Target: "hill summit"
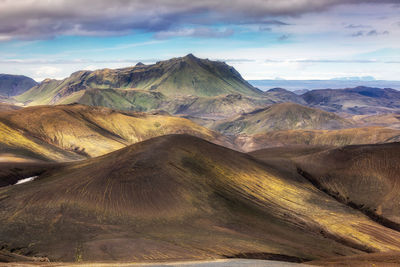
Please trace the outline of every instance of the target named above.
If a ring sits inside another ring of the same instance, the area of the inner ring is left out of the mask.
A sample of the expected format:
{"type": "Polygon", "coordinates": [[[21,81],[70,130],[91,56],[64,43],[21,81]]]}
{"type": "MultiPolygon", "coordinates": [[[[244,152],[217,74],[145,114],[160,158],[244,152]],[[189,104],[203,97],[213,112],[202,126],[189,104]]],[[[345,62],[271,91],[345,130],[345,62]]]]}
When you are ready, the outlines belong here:
{"type": "Polygon", "coordinates": [[[327,112],[293,103],[281,103],[279,104],[270,105],[270,106],[237,116],[233,118],[223,121],[216,126],[215,129],[221,132],[229,134],[253,134],[262,133],[279,130],[306,129],[336,129],[347,128],[351,126],[351,122],[333,113],[327,112]]]}

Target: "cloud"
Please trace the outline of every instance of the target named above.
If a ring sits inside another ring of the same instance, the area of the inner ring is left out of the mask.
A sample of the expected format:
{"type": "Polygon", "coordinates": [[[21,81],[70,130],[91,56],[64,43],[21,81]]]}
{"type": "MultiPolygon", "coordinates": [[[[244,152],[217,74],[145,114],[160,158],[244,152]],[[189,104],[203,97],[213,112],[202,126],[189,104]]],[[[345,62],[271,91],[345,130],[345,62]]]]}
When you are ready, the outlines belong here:
{"type": "Polygon", "coordinates": [[[288,34],[284,34],[278,37],[279,42],[280,41],[284,41],[288,40],[290,36],[288,34]]]}
{"type": "Polygon", "coordinates": [[[372,36],[387,35],[389,35],[389,31],[385,30],[386,31],[369,30],[371,31],[360,31],[356,32],[351,35],[353,37],[372,36]]]}
{"type": "Polygon", "coordinates": [[[367,36],[374,36],[383,35],[387,35],[390,33],[387,31],[378,32],[377,30],[372,30],[366,33],[367,36]]]}
{"type": "Polygon", "coordinates": [[[350,29],[366,28],[369,28],[373,27],[369,25],[355,24],[349,24],[345,26],[345,28],[350,29]]]}
{"type": "Polygon", "coordinates": [[[42,66],[37,69],[35,73],[35,76],[40,77],[53,77],[59,75],[62,71],[62,69],[56,67],[50,66],[42,66]]]}
{"type": "Polygon", "coordinates": [[[272,31],[272,28],[267,26],[262,25],[260,26],[259,26],[258,30],[261,32],[268,32],[272,31]]]}
{"type": "Polygon", "coordinates": [[[323,11],[335,5],[373,3],[377,4],[398,3],[398,0],[282,0],[254,0],[250,1],[238,0],[201,0],[197,1],[177,0],[84,0],[54,0],[50,1],[38,0],[0,0],[0,40],[6,41],[12,39],[36,39],[51,38],[61,35],[97,36],[120,35],[126,35],[134,31],[165,32],[190,24],[201,28],[214,23],[236,24],[251,23],[280,26],[287,24],[274,18],[285,16],[296,16],[306,13],[323,11]]]}
{"type": "Polygon", "coordinates": [[[364,31],[357,31],[359,32],[355,32],[350,36],[354,37],[357,37],[364,36],[364,31]]]}
{"type": "Polygon", "coordinates": [[[283,26],[287,26],[291,24],[278,20],[260,20],[262,21],[257,21],[258,24],[268,25],[283,26]]]}
{"type": "Polygon", "coordinates": [[[396,64],[400,63],[400,61],[395,61],[373,60],[353,59],[345,60],[347,59],[303,59],[287,60],[283,60],[267,59],[263,62],[268,63],[360,63],[362,64],[367,63],[371,63],[376,64],[374,63],[392,64],[396,64]]]}
{"type": "Polygon", "coordinates": [[[154,35],[158,39],[167,39],[173,37],[199,37],[218,38],[222,38],[232,36],[234,33],[233,29],[217,30],[210,28],[200,27],[202,28],[185,28],[176,30],[164,31],[159,32],[154,35]]]}

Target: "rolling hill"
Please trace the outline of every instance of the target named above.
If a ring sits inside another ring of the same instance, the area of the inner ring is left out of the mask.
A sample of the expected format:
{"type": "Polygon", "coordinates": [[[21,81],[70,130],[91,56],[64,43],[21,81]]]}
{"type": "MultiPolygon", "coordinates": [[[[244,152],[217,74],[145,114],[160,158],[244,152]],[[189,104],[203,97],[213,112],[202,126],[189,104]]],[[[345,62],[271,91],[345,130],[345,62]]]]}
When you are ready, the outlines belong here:
{"type": "Polygon", "coordinates": [[[393,129],[382,127],[362,127],[358,128],[354,128],[334,130],[294,130],[274,131],[262,134],[248,135],[240,135],[236,137],[235,142],[237,147],[244,151],[253,151],[265,148],[298,145],[314,145],[333,146],[337,147],[349,145],[362,144],[374,144],[381,143],[400,142],[400,130],[393,129]]]}
{"type": "Polygon", "coordinates": [[[70,164],[49,171],[31,182],[0,188],[0,232],[2,249],[17,255],[28,255],[32,257],[46,257],[53,261],[153,261],[236,257],[273,259],[278,258],[290,261],[300,261],[325,258],[340,255],[353,255],[368,252],[388,252],[400,250],[400,234],[373,221],[359,211],[340,203],[315,187],[301,176],[291,177],[247,155],[215,145],[195,137],[184,135],[168,135],[147,140],[100,157],[70,164]]]}
{"type": "Polygon", "coordinates": [[[388,113],[390,114],[369,115],[357,115],[352,117],[352,118],[358,125],[367,126],[382,126],[395,129],[400,129],[400,114],[398,113],[388,113]]]}
{"type": "Polygon", "coordinates": [[[186,119],[162,114],[149,114],[130,112],[120,112],[101,107],[92,107],[75,104],[73,105],[43,106],[32,107],[11,111],[0,112],[0,158],[15,157],[23,159],[30,158],[45,160],[68,161],[82,159],[102,155],[134,143],[158,136],[173,133],[185,133],[200,137],[227,146],[231,146],[227,139],[186,119]]]}
{"type": "Polygon", "coordinates": [[[295,103],[303,105],[307,105],[305,101],[302,97],[295,93],[282,88],[272,88],[265,92],[264,91],[264,95],[271,99],[276,103],[280,103],[289,102],[295,103]]]}
{"type": "Polygon", "coordinates": [[[332,89],[312,90],[302,95],[303,99],[307,102],[308,105],[323,109],[332,112],[341,112],[361,115],[366,114],[389,113],[397,112],[400,107],[400,91],[388,88],[383,89],[359,86],[355,88],[341,89],[332,89]]]}
{"type": "Polygon", "coordinates": [[[7,97],[7,98],[15,96],[23,93],[33,87],[37,85],[37,82],[30,78],[25,76],[19,75],[0,74],[0,96],[7,97]]]}
{"type": "Polygon", "coordinates": [[[283,130],[310,129],[333,129],[348,128],[352,126],[352,122],[342,118],[335,114],[312,108],[292,103],[282,103],[273,105],[234,117],[217,123],[213,128],[213,129],[225,134],[231,134],[235,135],[240,134],[255,134],[268,132],[272,131],[283,130]]]}

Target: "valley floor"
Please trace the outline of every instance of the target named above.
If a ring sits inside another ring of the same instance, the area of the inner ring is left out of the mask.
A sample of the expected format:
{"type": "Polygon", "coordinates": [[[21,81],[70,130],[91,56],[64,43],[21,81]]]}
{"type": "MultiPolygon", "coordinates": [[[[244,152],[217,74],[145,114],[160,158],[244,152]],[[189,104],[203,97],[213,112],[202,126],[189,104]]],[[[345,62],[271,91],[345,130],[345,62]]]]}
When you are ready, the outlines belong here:
{"type": "Polygon", "coordinates": [[[84,263],[42,263],[44,262],[36,263],[7,263],[3,265],[0,262],[0,266],[20,267],[41,266],[55,266],[60,267],[64,266],[95,267],[109,267],[113,266],[130,267],[137,267],[141,266],[148,267],[172,267],[176,266],[189,267],[240,267],[244,266],[249,267],[306,267],[311,265],[295,263],[291,263],[275,261],[263,260],[235,259],[228,259],[226,260],[200,261],[180,262],[149,263],[84,263]]]}

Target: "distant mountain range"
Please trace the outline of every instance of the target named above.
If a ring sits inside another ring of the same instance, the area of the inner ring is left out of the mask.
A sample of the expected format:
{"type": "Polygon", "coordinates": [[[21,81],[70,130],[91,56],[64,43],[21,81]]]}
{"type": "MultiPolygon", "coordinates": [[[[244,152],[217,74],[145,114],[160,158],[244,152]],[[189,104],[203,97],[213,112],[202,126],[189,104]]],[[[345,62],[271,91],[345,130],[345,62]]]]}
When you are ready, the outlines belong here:
{"type": "Polygon", "coordinates": [[[387,88],[383,89],[360,86],[360,87],[337,90],[333,89],[312,90],[302,95],[302,98],[311,106],[321,108],[328,111],[336,112],[340,112],[352,114],[365,114],[388,113],[398,112],[400,108],[400,91],[387,88]]]}
{"type": "Polygon", "coordinates": [[[222,62],[205,59],[200,59],[190,54],[183,57],[157,62],[151,65],[145,65],[139,62],[136,66],[120,69],[105,69],[93,71],[77,71],[64,80],[55,80],[47,79],[22,94],[2,100],[26,106],[67,104],[76,103],[93,106],[103,106],[118,110],[139,111],[164,111],[175,115],[184,116],[204,125],[211,125],[216,120],[231,118],[232,116],[251,112],[256,109],[261,109],[272,104],[290,102],[341,114],[372,114],[397,112],[400,107],[398,90],[390,89],[384,89],[362,86],[350,87],[351,81],[328,81],[342,83],[344,90],[321,89],[315,90],[308,86],[303,90],[291,92],[290,84],[302,84],[298,81],[274,80],[275,85],[289,85],[289,87],[274,87],[264,91],[260,90],[253,86],[265,85],[265,81],[252,81],[253,85],[244,80],[234,68],[222,62]]]}
{"type": "Polygon", "coordinates": [[[276,145],[305,143],[339,145],[380,142],[384,143],[397,138],[399,128],[396,115],[383,117],[379,114],[400,114],[400,92],[394,89],[359,86],[354,88],[309,90],[295,93],[283,88],[278,87],[263,91],[257,89],[243,79],[235,69],[223,62],[200,59],[190,54],[184,57],[175,58],[150,65],[138,64],[132,67],[121,69],[105,69],[93,71],[80,71],[63,80],[52,80],[48,79],[15,97],[3,97],[4,101],[17,104],[17,106],[3,104],[0,109],[7,110],[17,109],[24,106],[71,104],[76,103],[92,106],[107,107],[115,110],[126,111],[156,112],[160,114],[180,116],[191,120],[197,124],[230,136],[235,136],[233,142],[236,149],[249,150],[276,145]],[[321,139],[318,134],[324,130],[334,130],[321,139]],[[363,126],[363,130],[350,129],[363,126]],[[376,136],[369,139],[368,134],[376,136]]]}
{"type": "Polygon", "coordinates": [[[339,80],[249,80],[249,83],[258,88],[264,91],[274,88],[279,87],[284,88],[290,91],[303,90],[328,89],[338,89],[355,87],[362,86],[370,87],[389,88],[400,90],[400,81],[371,80],[337,79],[339,80]]]}

